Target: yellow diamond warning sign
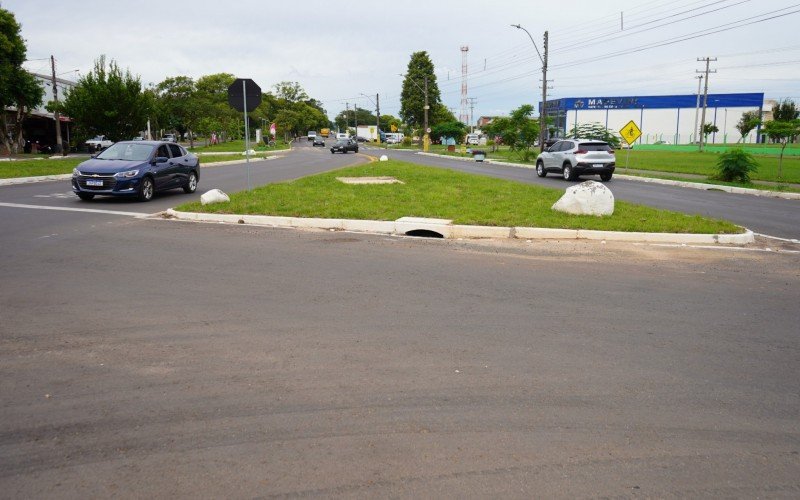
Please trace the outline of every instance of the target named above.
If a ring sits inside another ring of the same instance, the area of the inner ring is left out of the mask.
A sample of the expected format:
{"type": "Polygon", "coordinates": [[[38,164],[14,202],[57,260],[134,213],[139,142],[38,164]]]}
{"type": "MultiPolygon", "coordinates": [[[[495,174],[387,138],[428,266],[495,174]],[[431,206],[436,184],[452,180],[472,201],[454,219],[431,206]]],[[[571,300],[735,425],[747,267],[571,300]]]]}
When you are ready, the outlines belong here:
{"type": "Polygon", "coordinates": [[[619,132],[623,139],[630,145],[634,143],[641,135],[642,133],[636,123],[632,120],[624,126],[619,132]]]}

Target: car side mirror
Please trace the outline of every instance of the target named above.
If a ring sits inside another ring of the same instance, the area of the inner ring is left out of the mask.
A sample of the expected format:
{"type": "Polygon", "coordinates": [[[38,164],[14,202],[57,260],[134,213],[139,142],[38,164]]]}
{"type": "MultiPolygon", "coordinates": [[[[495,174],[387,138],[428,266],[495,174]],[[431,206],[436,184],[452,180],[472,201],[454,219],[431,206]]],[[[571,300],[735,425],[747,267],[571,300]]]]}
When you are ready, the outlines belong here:
{"type": "Polygon", "coordinates": [[[165,157],[157,157],[153,159],[153,164],[157,164],[164,163],[168,162],[169,158],[165,157]]]}

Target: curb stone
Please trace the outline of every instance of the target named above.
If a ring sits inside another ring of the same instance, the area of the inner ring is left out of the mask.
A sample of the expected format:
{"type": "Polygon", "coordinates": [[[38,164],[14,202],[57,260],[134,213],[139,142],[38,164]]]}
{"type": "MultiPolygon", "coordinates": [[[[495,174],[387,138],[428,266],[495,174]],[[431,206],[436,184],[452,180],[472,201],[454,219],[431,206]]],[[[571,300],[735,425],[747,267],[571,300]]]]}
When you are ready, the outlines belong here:
{"type": "Polygon", "coordinates": [[[353,220],[343,219],[303,218],[279,216],[223,214],[183,212],[168,209],[164,214],[169,218],[188,221],[239,224],[248,224],[281,228],[297,228],[331,230],[342,230],[383,234],[405,235],[408,231],[423,229],[437,232],[446,238],[463,238],[467,239],[492,238],[519,239],[579,239],[632,242],[695,244],[719,244],[746,245],[754,242],[754,233],[749,230],[739,234],[695,234],[630,232],[542,228],[453,225],[451,220],[427,219],[406,217],[393,221],[353,220]]]}
{"type": "MultiPolygon", "coordinates": [[[[742,194],[783,199],[800,200],[800,193],[773,191],[702,183],[687,181],[680,181],[622,174],[617,173],[619,168],[613,173],[616,178],[641,182],[673,186],[703,190],[717,190],[735,194],[742,194]]],[[[486,159],[483,163],[529,169],[533,170],[536,166],[523,164],[486,159]]],[[[475,160],[468,158],[451,156],[432,153],[419,152],[416,154],[427,156],[458,160],[461,161],[474,162],[475,160]]]]}

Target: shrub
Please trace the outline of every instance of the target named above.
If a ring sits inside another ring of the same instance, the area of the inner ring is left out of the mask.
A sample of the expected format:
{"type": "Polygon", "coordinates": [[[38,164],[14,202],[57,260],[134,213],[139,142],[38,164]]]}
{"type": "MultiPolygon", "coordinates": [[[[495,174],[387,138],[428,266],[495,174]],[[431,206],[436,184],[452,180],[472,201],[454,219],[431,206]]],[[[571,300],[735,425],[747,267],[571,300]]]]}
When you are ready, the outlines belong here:
{"type": "Polygon", "coordinates": [[[413,141],[411,137],[406,136],[406,137],[403,138],[402,143],[405,146],[411,146],[413,141]]]}
{"type": "Polygon", "coordinates": [[[740,148],[731,149],[721,154],[717,162],[717,168],[718,172],[717,179],[730,182],[736,181],[745,182],[750,182],[750,172],[755,172],[758,168],[758,163],[752,155],[740,148]]]}

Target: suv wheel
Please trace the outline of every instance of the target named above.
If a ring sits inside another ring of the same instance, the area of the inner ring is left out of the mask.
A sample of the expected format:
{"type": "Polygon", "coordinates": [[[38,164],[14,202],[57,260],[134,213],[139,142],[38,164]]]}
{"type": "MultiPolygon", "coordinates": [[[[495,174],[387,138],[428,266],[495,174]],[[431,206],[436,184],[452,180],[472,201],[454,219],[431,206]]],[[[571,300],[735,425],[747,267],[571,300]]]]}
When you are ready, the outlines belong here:
{"type": "Polygon", "coordinates": [[[600,174],[600,177],[601,181],[606,182],[610,181],[612,177],[613,174],[611,173],[602,173],[604,174],[600,174]]]}
{"type": "Polygon", "coordinates": [[[93,199],[95,195],[94,194],[86,193],[80,192],[82,193],[77,193],[77,195],[81,200],[85,201],[89,201],[93,199]]]}
{"type": "Polygon", "coordinates": [[[562,168],[562,173],[564,180],[571,181],[575,180],[575,176],[573,172],[572,166],[569,163],[565,163],[562,168]]]}
{"type": "Polygon", "coordinates": [[[188,181],[183,187],[184,192],[188,194],[195,192],[197,187],[197,176],[195,172],[190,172],[188,181]]]}
{"type": "Polygon", "coordinates": [[[536,172],[539,178],[540,177],[546,177],[547,173],[545,169],[542,161],[538,161],[536,165],[536,172]]]}

